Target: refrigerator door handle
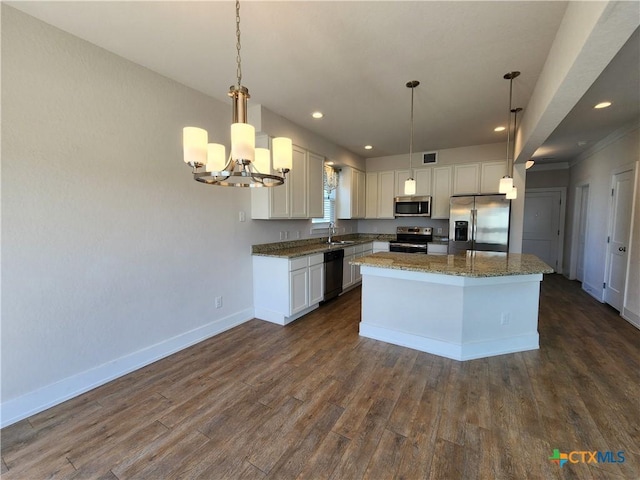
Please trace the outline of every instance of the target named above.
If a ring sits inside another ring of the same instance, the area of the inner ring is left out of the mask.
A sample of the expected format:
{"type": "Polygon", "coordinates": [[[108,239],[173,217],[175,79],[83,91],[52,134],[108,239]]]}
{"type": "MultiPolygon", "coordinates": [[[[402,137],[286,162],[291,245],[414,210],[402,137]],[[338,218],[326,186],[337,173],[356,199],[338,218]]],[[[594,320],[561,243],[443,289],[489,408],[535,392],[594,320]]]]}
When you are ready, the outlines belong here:
{"type": "Polygon", "coordinates": [[[470,240],[472,241],[472,247],[476,239],[477,219],[477,210],[472,208],[471,213],[471,236],[470,240]]]}

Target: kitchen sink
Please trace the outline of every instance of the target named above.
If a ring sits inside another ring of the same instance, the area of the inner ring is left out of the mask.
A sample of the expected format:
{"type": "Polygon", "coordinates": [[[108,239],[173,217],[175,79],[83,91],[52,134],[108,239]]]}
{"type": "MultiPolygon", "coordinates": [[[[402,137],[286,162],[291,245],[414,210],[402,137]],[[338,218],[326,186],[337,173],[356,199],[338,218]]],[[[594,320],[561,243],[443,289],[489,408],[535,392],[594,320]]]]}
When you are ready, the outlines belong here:
{"type": "Polygon", "coordinates": [[[334,241],[330,242],[326,242],[331,246],[350,245],[357,243],[354,241],[334,241]]]}

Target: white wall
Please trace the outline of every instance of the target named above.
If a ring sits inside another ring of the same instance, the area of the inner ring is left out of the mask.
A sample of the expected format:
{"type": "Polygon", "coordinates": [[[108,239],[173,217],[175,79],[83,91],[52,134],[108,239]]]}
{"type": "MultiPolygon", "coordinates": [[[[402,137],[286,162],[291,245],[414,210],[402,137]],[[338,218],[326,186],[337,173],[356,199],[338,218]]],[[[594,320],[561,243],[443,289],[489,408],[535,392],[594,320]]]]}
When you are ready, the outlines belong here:
{"type": "MultiPolygon", "coordinates": [[[[611,178],[614,170],[625,165],[633,165],[640,157],[640,137],[637,124],[614,133],[572,163],[570,171],[570,183],[568,191],[565,249],[563,271],[570,271],[569,264],[574,233],[572,227],[574,223],[576,188],[580,185],[589,184],[589,198],[587,223],[588,229],[585,249],[586,255],[583,288],[601,302],[603,298],[602,284],[605,278],[605,270],[611,194],[611,178]]],[[[631,263],[631,278],[635,280],[637,286],[637,278],[640,265],[631,263]]],[[[636,258],[638,245],[634,244],[629,254],[632,258],[636,258]]]]}
{"type": "MultiPolygon", "coordinates": [[[[279,231],[299,232],[308,238],[310,221],[250,221],[250,190],[213,187],[194,183],[189,168],[182,163],[181,134],[183,125],[198,125],[226,139],[231,105],[219,102],[41,22],[2,3],[2,336],[1,341],[2,425],[6,425],[170,353],[253,317],[250,245],[279,240],[279,231]],[[212,299],[222,295],[224,307],[215,310],[212,299]],[[238,222],[239,211],[247,211],[247,222],[238,222]]],[[[349,230],[358,227],[355,221],[342,224],[349,230]]]]}

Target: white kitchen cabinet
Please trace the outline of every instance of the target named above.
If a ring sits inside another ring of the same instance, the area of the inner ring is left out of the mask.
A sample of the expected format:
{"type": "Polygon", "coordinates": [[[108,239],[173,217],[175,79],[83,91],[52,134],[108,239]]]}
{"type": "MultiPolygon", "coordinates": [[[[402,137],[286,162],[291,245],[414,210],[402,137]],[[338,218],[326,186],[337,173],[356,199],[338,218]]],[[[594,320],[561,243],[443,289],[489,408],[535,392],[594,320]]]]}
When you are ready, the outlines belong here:
{"type": "Polygon", "coordinates": [[[506,161],[499,161],[495,162],[483,162],[481,168],[481,178],[480,193],[498,193],[500,179],[507,174],[507,170],[506,161]]]}
{"type": "Polygon", "coordinates": [[[344,248],[345,252],[343,260],[343,285],[342,283],[343,290],[345,290],[352,286],[354,282],[353,275],[353,271],[352,267],[350,263],[354,258],[355,247],[348,247],[344,248]]]}
{"type": "Polygon", "coordinates": [[[309,218],[322,218],[324,215],[324,196],[323,173],[325,157],[308,151],[308,181],[307,185],[308,191],[308,214],[309,218]]]}
{"type": "Polygon", "coordinates": [[[480,163],[470,163],[468,164],[462,164],[454,165],[453,192],[455,195],[462,194],[475,194],[480,192],[480,163]]]}
{"type": "Polygon", "coordinates": [[[431,210],[431,219],[444,219],[449,218],[450,197],[452,193],[452,183],[451,166],[446,166],[442,167],[433,167],[433,190],[431,210]]]}
{"type": "Polygon", "coordinates": [[[253,282],[255,314],[256,318],[283,325],[287,324],[317,308],[324,295],[324,254],[320,253],[291,259],[253,255],[253,282]]]}
{"type": "Polygon", "coordinates": [[[412,176],[411,170],[395,170],[395,196],[405,196],[404,188],[405,186],[405,181],[412,176]]]}
{"type": "Polygon", "coordinates": [[[292,169],[286,176],[284,185],[266,188],[251,188],[251,215],[253,219],[295,219],[323,217],[323,198],[322,171],[324,159],[319,155],[308,152],[304,149],[293,145],[293,156],[292,169]]]}
{"type": "Polygon", "coordinates": [[[342,168],[340,174],[340,178],[337,190],[336,207],[337,219],[348,219],[365,218],[366,212],[366,176],[364,172],[347,166],[342,168]]]}
{"type": "Polygon", "coordinates": [[[378,172],[370,172],[366,174],[365,213],[365,218],[370,219],[378,218],[378,186],[378,172]]]}
{"type": "Polygon", "coordinates": [[[382,172],[370,172],[366,174],[366,201],[365,218],[371,219],[386,218],[394,218],[393,211],[395,180],[395,171],[384,171],[382,172]]]}
{"type": "Polygon", "coordinates": [[[432,195],[432,168],[424,168],[420,169],[414,169],[414,178],[416,182],[416,195],[423,196],[432,195]]]}
{"type": "MultiPolygon", "coordinates": [[[[355,250],[354,252],[353,259],[359,258],[363,256],[371,254],[372,252],[373,243],[371,242],[369,243],[363,244],[355,246],[355,250]]],[[[359,265],[351,265],[352,273],[353,285],[357,284],[361,282],[362,278],[359,265]]]]}
{"type": "Polygon", "coordinates": [[[324,263],[317,263],[319,264],[309,266],[309,305],[317,304],[324,299],[324,278],[325,276],[324,263]]]}

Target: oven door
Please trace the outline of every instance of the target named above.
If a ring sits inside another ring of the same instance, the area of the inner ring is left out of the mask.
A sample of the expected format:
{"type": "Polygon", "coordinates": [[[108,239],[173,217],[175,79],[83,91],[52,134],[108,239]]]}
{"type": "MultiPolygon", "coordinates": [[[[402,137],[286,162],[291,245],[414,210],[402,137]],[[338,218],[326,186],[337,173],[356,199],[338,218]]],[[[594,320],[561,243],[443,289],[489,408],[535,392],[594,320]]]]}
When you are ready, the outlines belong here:
{"type": "Polygon", "coordinates": [[[416,253],[427,254],[427,245],[425,244],[400,243],[395,242],[390,242],[390,252],[416,253]]]}

